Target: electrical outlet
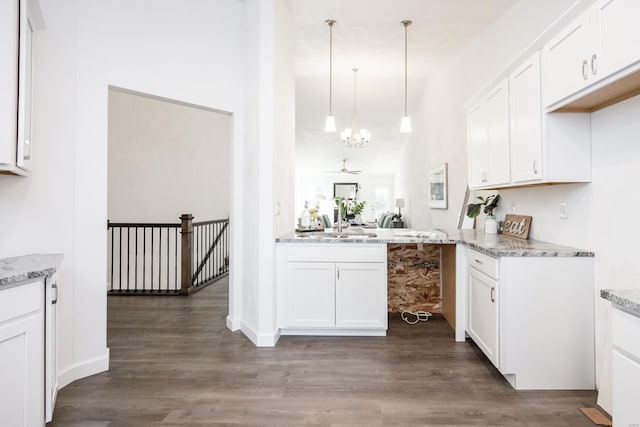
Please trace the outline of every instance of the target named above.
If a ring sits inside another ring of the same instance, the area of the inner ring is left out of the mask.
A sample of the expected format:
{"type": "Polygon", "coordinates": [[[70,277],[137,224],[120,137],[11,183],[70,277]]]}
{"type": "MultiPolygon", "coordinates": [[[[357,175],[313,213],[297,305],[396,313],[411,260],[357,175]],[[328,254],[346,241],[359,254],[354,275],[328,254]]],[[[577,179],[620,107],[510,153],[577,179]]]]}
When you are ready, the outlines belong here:
{"type": "Polygon", "coordinates": [[[516,213],[516,204],[515,202],[511,202],[511,213],[514,214],[516,213]]]}
{"type": "Polygon", "coordinates": [[[277,216],[281,214],[281,207],[280,202],[275,202],[275,215],[277,216]]]}
{"type": "Polygon", "coordinates": [[[563,219],[568,219],[568,211],[567,204],[566,202],[562,202],[561,204],[560,202],[560,218],[563,219]]]}

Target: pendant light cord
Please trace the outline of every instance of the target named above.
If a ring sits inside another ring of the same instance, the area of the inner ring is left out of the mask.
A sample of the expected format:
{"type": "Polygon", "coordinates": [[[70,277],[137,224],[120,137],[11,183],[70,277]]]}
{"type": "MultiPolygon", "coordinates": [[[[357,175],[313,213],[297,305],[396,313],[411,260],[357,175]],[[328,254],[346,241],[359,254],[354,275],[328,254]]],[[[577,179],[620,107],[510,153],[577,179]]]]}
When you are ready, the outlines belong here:
{"type": "Polygon", "coordinates": [[[407,111],[407,86],[408,88],[407,79],[407,59],[408,55],[407,44],[407,27],[413,23],[409,20],[405,20],[401,22],[404,26],[405,32],[405,67],[405,89],[404,110],[405,116],[408,116],[407,111]]]}
{"type": "Polygon", "coordinates": [[[336,21],[332,19],[324,21],[329,25],[330,31],[330,50],[329,73],[330,79],[329,96],[329,116],[333,115],[332,114],[332,28],[336,21]]]}
{"type": "Polygon", "coordinates": [[[357,93],[356,87],[357,81],[357,74],[358,68],[353,68],[355,69],[352,69],[354,73],[354,103],[353,112],[352,131],[354,135],[356,133],[357,117],[357,109],[356,107],[357,103],[356,99],[357,93]]]}

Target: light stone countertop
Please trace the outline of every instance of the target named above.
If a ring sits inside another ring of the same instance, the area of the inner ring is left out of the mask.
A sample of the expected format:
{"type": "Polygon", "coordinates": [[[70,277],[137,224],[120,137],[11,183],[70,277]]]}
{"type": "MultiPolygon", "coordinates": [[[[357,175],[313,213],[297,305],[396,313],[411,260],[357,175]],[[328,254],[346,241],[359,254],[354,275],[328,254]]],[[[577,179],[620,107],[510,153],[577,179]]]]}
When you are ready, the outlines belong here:
{"type": "Polygon", "coordinates": [[[28,280],[42,277],[54,273],[62,262],[63,258],[63,254],[33,254],[29,255],[0,259],[0,290],[15,286],[28,280]]]}
{"type": "Polygon", "coordinates": [[[602,298],[610,301],[614,304],[618,305],[635,315],[640,317],[640,289],[604,289],[600,291],[602,298]]]}
{"type": "Polygon", "coordinates": [[[275,240],[280,243],[313,243],[335,244],[348,243],[371,244],[404,243],[445,244],[461,244],[491,256],[498,257],[594,257],[594,252],[533,240],[527,240],[499,234],[495,235],[486,235],[480,230],[438,230],[425,231],[406,229],[382,229],[350,227],[343,231],[347,233],[374,233],[377,237],[359,237],[355,234],[340,238],[330,237],[331,229],[326,230],[328,238],[317,232],[289,233],[275,240]]]}

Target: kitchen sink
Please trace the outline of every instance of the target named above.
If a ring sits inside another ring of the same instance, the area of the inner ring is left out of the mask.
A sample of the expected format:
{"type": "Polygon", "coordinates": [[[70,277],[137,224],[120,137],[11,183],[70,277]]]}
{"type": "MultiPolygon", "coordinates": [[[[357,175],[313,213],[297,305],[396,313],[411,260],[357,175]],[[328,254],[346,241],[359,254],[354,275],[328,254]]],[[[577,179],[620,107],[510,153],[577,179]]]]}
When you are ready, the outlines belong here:
{"type": "Polygon", "coordinates": [[[361,231],[349,231],[340,233],[336,232],[312,232],[296,233],[296,237],[308,238],[313,239],[360,239],[373,238],[378,236],[374,233],[365,233],[361,231]]]}

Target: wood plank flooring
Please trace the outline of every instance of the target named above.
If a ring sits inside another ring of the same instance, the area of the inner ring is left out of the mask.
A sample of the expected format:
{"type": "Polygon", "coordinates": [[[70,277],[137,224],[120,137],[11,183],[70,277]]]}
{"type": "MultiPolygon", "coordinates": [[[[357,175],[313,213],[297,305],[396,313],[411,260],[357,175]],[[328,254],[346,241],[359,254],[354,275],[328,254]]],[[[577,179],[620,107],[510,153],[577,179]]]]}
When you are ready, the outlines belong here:
{"type": "Polygon", "coordinates": [[[412,326],[403,323],[397,315],[390,315],[388,337],[282,337],[275,348],[257,348],[239,332],[232,332],[225,328],[229,282],[225,279],[190,297],[108,297],[108,342],[111,352],[111,370],[70,384],[60,391],[51,427],[200,426],[236,425],[314,425],[318,426],[375,425],[419,425],[436,427],[477,426],[550,426],[593,427],[592,423],[579,411],[580,407],[595,406],[596,393],[588,391],[514,391],[472,342],[455,343],[451,329],[440,315],[412,326]]]}

